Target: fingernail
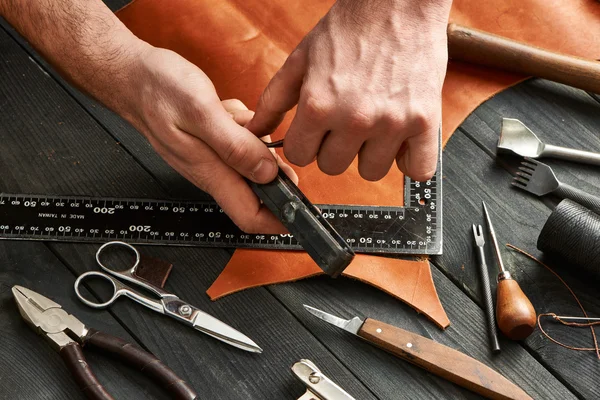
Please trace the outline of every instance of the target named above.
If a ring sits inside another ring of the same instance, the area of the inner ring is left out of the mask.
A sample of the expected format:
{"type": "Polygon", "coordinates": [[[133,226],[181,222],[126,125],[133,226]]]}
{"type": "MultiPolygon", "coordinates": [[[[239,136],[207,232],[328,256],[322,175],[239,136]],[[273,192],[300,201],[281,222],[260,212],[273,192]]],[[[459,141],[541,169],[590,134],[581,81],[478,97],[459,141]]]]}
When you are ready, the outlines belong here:
{"type": "Polygon", "coordinates": [[[277,172],[277,166],[273,160],[265,158],[262,158],[258,164],[251,173],[252,179],[258,183],[266,183],[272,180],[275,176],[277,172]]]}

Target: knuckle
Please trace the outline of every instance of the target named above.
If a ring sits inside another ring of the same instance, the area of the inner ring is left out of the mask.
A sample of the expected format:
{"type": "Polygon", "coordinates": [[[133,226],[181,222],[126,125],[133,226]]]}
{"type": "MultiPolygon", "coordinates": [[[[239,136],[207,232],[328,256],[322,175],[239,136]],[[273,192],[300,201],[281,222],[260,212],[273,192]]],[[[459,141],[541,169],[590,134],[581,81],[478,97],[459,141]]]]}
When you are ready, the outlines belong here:
{"type": "Polygon", "coordinates": [[[303,110],[306,118],[313,120],[321,120],[326,118],[330,115],[333,110],[333,106],[327,101],[317,95],[317,94],[309,92],[305,97],[303,106],[303,110]]]}
{"type": "Polygon", "coordinates": [[[371,129],[375,125],[377,118],[374,112],[368,109],[364,108],[362,109],[356,109],[352,110],[346,118],[346,122],[348,127],[351,131],[363,131],[371,129]]]}
{"type": "Polygon", "coordinates": [[[412,111],[410,118],[411,124],[414,128],[414,132],[422,133],[431,131],[435,128],[434,124],[435,117],[434,113],[424,108],[420,108],[412,111]]]}
{"type": "Polygon", "coordinates": [[[249,147],[243,141],[239,141],[232,140],[228,144],[223,155],[223,161],[229,165],[233,167],[239,167],[243,165],[248,161],[249,155],[249,147]]]}
{"type": "Polygon", "coordinates": [[[287,150],[284,146],[284,154],[288,161],[297,166],[304,167],[310,164],[313,160],[308,158],[309,157],[304,156],[296,151],[292,150],[287,150]]]}
{"type": "Polygon", "coordinates": [[[386,174],[386,172],[381,169],[376,169],[372,168],[366,169],[360,169],[359,167],[359,173],[363,179],[370,181],[374,181],[373,182],[381,180],[386,174]]]}
{"type": "Polygon", "coordinates": [[[330,162],[330,161],[321,157],[317,157],[317,164],[320,170],[327,175],[334,176],[342,174],[346,169],[346,167],[342,165],[330,162]]]}

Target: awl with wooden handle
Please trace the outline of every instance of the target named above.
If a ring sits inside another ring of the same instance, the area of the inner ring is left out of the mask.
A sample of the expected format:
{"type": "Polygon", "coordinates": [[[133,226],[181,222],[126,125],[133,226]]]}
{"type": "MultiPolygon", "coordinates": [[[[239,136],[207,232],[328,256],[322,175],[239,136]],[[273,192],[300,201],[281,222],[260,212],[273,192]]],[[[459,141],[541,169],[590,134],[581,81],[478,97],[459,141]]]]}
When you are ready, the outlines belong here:
{"type": "Polygon", "coordinates": [[[600,62],[562,54],[543,49],[496,35],[452,23],[447,26],[449,58],[453,59],[491,67],[516,73],[542,78],[561,83],[595,93],[600,93],[600,62]]]}
{"type": "Polygon", "coordinates": [[[484,212],[498,263],[499,269],[497,289],[496,319],[499,328],[502,333],[511,339],[516,340],[522,340],[526,338],[533,332],[536,322],[536,312],[531,302],[523,292],[518,283],[512,278],[510,273],[504,266],[495,232],[486,205],[482,202],[484,212]]]}
{"type": "Polygon", "coordinates": [[[329,323],[345,330],[393,354],[426,370],[472,391],[492,399],[532,399],[524,391],[497,372],[480,362],[456,350],[416,334],[388,324],[369,318],[363,320],[357,317],[346,320],[309,306],[304,305],[308,312],[329,323]]]}

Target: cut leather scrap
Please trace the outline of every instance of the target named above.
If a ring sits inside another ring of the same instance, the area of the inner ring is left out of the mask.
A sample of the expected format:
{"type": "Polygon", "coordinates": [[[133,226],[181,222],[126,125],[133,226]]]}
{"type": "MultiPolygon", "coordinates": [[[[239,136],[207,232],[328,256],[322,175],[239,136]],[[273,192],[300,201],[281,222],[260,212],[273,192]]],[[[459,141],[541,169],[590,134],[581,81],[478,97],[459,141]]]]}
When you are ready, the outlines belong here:
{"type": "Polygon", "coordinates": [[[153,257],[142,255],[140,257],[140,262],[134,274],[136,277],[141,278],[158,287],[163,288],[173,267],[172,263],[153,257]]]}
{"type": "MultiPolygon", "coordinates": [[[[415,261],[377,257],[358,253],[352,262],[341,275],[359,280],[369,284],[408,304],[418,312],[423,314],[444,330],[449,326],[450,322],[439,300],[431,274],[429,262],[425,259],[415,261]]],[[[238,250],[216,280],[206,292],[214,300],[244,289],[272,284],[294,281],[324,274],[305,252],[285,252],[269,250],[238,250]]]]}

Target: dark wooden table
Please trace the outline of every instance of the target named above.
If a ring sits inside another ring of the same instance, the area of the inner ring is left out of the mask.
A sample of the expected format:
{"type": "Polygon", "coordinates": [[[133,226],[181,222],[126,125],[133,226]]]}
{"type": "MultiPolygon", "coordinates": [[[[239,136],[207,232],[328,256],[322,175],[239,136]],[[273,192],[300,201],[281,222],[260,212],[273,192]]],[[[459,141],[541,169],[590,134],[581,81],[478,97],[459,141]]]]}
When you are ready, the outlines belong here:
{"type": "MultiPolygon", "coordinates": [[[[485,199],[492,212],[500,239],[539,255],[535,245],[541,227],[551,211],[552,201],[545,203],[510,187],[512,163],[494,157],[502,117],[520,118],[548,142],[579,148],[600,150],[600,99],[582,91],[535,79],[503,92],[477,109],[456,132],[444,151],[444,255],[433,259],[431,268],[439,296],[453,324],[444,332],[406,305],[369,286],[347,279],[318,278],[245,291],[212,303],[204,292],[228,262],[231,250],[169,247],[143,247],[143,252],[176,263],[166,288],[248,334],[265,349],[259,356],[232,348],[124,299],[107,311],[94,311],[79,303],[72,288],[77,275],[97,268],[93,256],[98,246],[84,244],[0,241],[0,399],[79,399],[83,398],[58,354],[21,319],[9,289],[17,283],[49,296],[88,325],[128,339],[151,351],[197,389],[203,399],[297,399],[305,390],[290,372],[290,365],[304,357],[310,359],[358,399],[401,399],[478,398],[472,393],[436,377],[317,320],[301,309],[304,302],[344,315],[370,316],[405,328],[462,351],[500,371],[537,399],[598,398],[600,362],[592,352],[572,352],[551,343],[537,329],[523,344],[501,338],[502,353],[495,357],[489,353],[470,224],[482,222],[480,203],[485,199]]],[[[165,165],[141,136],[125,122],[67,85],[4,21],[0,28],[0,192],[19,193],[162,198],[198,198],[202,194],[165,165]]],[[[579,314],[577,305],[562,284],[542,267],[509,250],[502,249],[507,265],[539,312],[579,314]]],[[[152,381],[104,356],[87,351],[87,359],[103,384],[118,399],[169,398],[152,381]]],[[[600,316],[600,301],[596,282],[580,276],[574,266],[552,264],[579,296],[590,314],[600,316]]],[[[600,195],[600,175],[598,168],[560,162],[551,162],[560,178],[592,193],[600,195]]],[[[576,346],[591,347],[590,329],[562,329],[551,324],[548,328],[555,337],[576,346]]]]}

